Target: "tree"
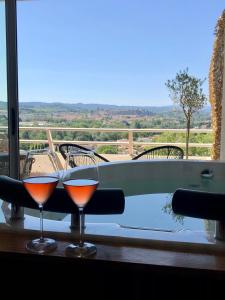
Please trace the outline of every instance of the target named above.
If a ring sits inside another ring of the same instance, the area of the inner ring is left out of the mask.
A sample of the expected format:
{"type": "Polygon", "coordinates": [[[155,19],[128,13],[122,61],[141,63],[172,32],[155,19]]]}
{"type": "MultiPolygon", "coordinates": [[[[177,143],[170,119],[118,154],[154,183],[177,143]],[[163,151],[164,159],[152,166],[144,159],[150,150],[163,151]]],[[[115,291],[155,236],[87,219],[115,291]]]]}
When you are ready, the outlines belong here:
{"type": "Polygon", "coordinates": [[[168,80],[165,84],[169,90],[170,94],[169,95],[172,100],[175,104],[179,104],[182,109],[186,119],[186,159],[188,158],[189,142],[190,133],[191,121],[193,114],[203,108],[207,101],[207,97],[203,92],[202,86],[205,80],[206,79],[202,80],[188,74],[188,67],[186,70],[180,71],[176,75],[175,79],[168,80]]]}

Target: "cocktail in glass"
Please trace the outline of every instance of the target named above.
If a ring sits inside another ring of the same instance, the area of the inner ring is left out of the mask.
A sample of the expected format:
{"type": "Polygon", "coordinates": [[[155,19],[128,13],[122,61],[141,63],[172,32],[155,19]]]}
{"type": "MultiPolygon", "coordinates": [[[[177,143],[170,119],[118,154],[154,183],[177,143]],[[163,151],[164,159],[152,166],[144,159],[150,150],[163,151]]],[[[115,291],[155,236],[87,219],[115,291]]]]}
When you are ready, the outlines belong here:
{"type": "Polygon", "coordinates": [[[23,184],[25,188],[30,195],[33,199],[38,205],[40,212],[40,238],[32,240],[27,243],[26,248],[29,252],[41,254],[50,252],[56,250],[57,244],[55,240],[45,237],[43,233],[43,207],[46,202],[49,198],[55,189],[58,182],[58,178],[53,176],[37,176],[35,177],[30,177],[23,180],[23,184]]]}
{"type": "Polygon", "coordinates": [[[68,154],[68,160],[72,159],[71,155],[73,155],[73,160],[78,159],[78,156],[85,156],[86,161],[90,158],[90,166],[87,170],[86,176],[83,176],[83,178],[75,179],[70,179],[63,182],[63,185],[73,202],[77,205],[79,212],[79,242],[76,244],[71,244],[67,247],[66,252],[68,255],[78,257],[86,257],[95,254],[97,250],[95,245],[90,243],[84,242],[84,213],[83,215],[84,208],[90,200],[93,194],[97,188],[99,183],[98,168],[92,152],[90,151],[80,151],[72,154],[68,154]]]}

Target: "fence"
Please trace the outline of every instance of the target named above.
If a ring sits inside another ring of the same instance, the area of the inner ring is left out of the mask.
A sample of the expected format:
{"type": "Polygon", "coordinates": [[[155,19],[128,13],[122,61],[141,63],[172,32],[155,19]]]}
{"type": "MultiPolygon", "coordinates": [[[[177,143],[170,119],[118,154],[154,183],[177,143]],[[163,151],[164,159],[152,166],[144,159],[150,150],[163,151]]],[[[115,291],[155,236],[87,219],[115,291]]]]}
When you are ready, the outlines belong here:
{"type": "MultiPolygon", "coordinates": [[[[20,127],[20,131],[45,131],[47,139],[20,139],[20,143],[37,144],[44,143],[48,144],[50,149],[54,150],[56,145],[63,143],[69,143],[91,145],[110,145],[125,146],[128,150],[128,155],[133,155],[134,151],[134,146],[149,146],[153,147],[167,144],[174,145],[185,148],[185,143],[174,142],[172,143],[142,141],[138,141],[134,140],[134,133],[162,133],[166,132],[173,133],[186,133],[185,129],[154,129],[150,128],[142,129],[137,129],[115,128],[74,128],[52,127],[20,127]],[[80,132],[86,132],[93,133],[98,132],[102,133],[103,132],[107,133],[114,132],[122,132],[127,134],[127,139],[112,141],[106,141],[70,140],[57,140],[52,138],[52,132],[58,132],[61,131],[80,132]]],[[[209,143],[190,143],[188,147],[207,148],[211,148],[213,144],[209,143]]],[[[199,134],[204,133],[212,133],[212,129],[191,129],[191,133],[195,133],[199,134]]],[[[0,129],[8,129],[5,127],[0,127],[0,129]]]]}

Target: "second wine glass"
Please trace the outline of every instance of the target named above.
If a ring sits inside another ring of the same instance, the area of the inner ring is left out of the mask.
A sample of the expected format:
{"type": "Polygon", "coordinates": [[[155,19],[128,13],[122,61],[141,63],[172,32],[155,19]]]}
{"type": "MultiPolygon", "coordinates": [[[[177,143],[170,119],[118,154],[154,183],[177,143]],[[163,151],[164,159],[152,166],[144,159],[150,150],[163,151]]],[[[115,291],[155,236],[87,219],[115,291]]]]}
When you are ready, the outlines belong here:
{"type": "Polygon", "coordinates": [[[77,165],[84,165],[84,161],[86,166],[88,165],[90,167],[80,170],[80,174],[77,179],[70,179],[63,182],[63,185],[73,202],[77,205],[79,212],[79,242],[76,244],[71,244],[67,247],[66,251],[68,255],[76,257],[87,257],[96,253],[97,250],[95,245],[90,243],[84,242],[84,228],[85,228],[83,220],[84,214],[83,215],[84,208],[87,204],[91,198],[93,194],[97,188],[99,183],[99,179],[98,166],[94,157],[94,153],[92,151],[88,151],[78,150],[80,151],[72,152],[68,153],[67,158],[68,164],[77,165]]]}

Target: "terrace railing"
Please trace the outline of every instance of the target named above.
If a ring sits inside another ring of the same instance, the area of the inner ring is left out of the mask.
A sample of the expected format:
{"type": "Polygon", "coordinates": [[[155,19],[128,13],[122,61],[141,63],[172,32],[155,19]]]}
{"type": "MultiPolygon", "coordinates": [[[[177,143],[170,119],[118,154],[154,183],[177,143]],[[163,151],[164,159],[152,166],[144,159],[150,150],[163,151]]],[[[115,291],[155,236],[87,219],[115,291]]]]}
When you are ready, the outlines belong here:
{"type": "MultiPolygon", "coordinates": [[[[54,151],[56,145],[63,143],[70,143],[88,145],[110,145],[125,146],[127,149],[129,155],[133,155],[135,146],[149,146],[153,147],[163,145],[174,145],[185,148],[185,143],[177,142],[160,142],[138,141],[134,140],[134,133],[158,133],[158,134],[167,132],[172,133],[184,133],[187,131],[184,129],[158,129],[148,128],[142,129],[110,128],[77,128],[55,127],[28,127],[22,126],[19,131],[42,131],[46,132],[46,139],[20,139],[20,143],[35,144],[48,144],[50,149],[54,151]],[[63,132],[80,132],[97,133],[95,132],[104,133],[112,133],[110,132],[127,133],[127,139],[110,141],[84,140],[58,140],[52,138],[52,132],[63,132]]],[[[211,148],[213,144],[209,143],[190,143],[188,147],[207,148],[211,148]]],[[[202,133],[212,133],[212,129],[191,129],[191,133],[201,134],[202,133]]],[[[7,130],[7,127],[0,126],[1,131],[7,130]]]]}

